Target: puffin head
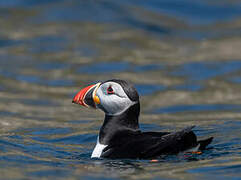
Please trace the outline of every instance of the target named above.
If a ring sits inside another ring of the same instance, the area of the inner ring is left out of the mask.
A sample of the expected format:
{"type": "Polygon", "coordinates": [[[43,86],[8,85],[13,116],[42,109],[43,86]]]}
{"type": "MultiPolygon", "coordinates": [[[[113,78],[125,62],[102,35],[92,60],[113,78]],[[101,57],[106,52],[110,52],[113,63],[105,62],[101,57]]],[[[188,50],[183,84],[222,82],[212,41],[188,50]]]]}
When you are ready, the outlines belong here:
{"type": "Polygon", "coordinates": [[[112,79],[113,80],[108,80],[104,82],[91,85],[79,91],[74,97],[72,102],[86,107],[98,108],[105,112],[106,115],[115,116],[121,115],[123,113],[128,109],[137,103],[139,107],[139,96],[135,88],[132,84],[125,81],[124,80],[112,79]]]}

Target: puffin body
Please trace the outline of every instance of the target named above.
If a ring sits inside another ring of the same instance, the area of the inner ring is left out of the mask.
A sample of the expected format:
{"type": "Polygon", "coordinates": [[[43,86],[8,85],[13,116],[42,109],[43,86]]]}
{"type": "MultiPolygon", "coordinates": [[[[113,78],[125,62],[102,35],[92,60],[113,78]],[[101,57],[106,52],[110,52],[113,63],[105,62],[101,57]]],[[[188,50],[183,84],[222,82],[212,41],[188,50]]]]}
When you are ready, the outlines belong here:
{"type": "Polygon", "coordinates": [[[119,158],[146,159],[156,158],[162,155],[171,154],[175,154],[191,149],[200,150],[204,150],[208,144],[212,141],[213,137],[204,140],[198,141],[195,134],[192,130],[193,126],[188,127],[180,131],[174,132],[142,132],[139,128],[139,120],[140,107],[139,96],[133,85],[123,80],[112,79],[104,82],[91,85],[83,89],[76,94],[72,102],[87,107],[98,108],[105,112],[105,117],[104,122],[100,130],[96,146],[92,154],[91,158],[111,158],[115,159],[119,158]]]}

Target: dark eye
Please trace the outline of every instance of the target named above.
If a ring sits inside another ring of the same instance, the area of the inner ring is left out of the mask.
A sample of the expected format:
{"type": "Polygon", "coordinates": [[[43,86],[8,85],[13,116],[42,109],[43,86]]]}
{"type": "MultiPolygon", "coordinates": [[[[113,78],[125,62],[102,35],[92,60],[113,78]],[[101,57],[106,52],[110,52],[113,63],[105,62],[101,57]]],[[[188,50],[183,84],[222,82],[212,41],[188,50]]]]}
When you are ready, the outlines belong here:
{"type": "Polygon", "coordinates": [[[114,94],[114,91],[112,87],[110,85],[107,89],[107,94],[114,94]]]}

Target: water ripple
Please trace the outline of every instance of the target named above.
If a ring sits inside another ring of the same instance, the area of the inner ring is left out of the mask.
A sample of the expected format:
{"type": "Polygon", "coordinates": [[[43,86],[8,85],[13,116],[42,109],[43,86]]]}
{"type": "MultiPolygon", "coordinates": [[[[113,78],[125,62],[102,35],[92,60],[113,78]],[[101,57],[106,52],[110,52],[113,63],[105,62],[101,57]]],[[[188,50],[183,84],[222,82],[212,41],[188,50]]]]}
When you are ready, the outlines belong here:
{"type": "Polygon", "coordinates": [[[194,105],[179,105],[167,107],[157,109],[152,112],[157,113],[173,113],[190,112],[197,112],[214,111],[227,111],[240,112],[241,110],[241,105],[227,104],[196,104],[194,105]]]}
{"type": "Polygon", "coordinates": [[[241,68],[241,61],[230,61],[226,62],[200,62],[188,63],[183,65],[175,71],[170,73],[172,74],[170,75],[180,76],[184,76],[188,78],[193,81],[205,80],[219,76],[223,75],[240,70],[241,68]]]}

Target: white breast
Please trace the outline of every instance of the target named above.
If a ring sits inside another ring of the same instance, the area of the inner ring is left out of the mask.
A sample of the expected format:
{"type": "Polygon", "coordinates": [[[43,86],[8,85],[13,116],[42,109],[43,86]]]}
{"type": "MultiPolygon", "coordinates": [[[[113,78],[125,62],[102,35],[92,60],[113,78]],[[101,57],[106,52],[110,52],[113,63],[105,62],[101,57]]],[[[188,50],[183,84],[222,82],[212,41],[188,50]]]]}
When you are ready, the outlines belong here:
{"type": "Polygon", "coordinates": [[[100,158],[101,155],[104,148],[108,146],[103,144],[100,144],[99,140],[99,136],[98,135],[97,142],[97,143],[92,153],[91,158],[100,158]]]}

